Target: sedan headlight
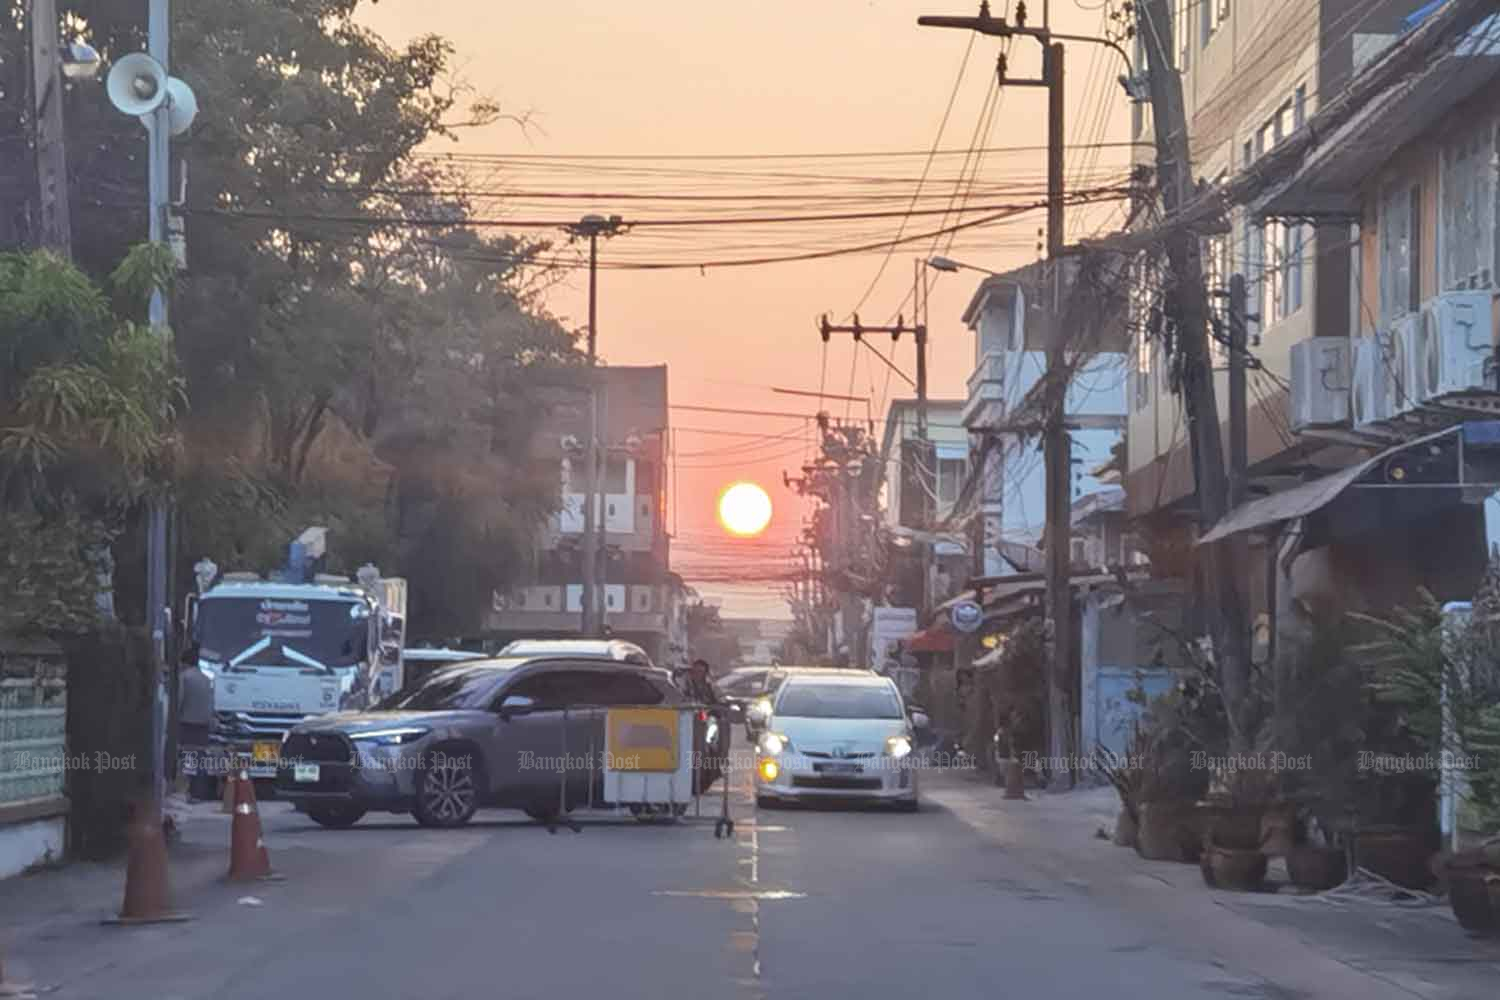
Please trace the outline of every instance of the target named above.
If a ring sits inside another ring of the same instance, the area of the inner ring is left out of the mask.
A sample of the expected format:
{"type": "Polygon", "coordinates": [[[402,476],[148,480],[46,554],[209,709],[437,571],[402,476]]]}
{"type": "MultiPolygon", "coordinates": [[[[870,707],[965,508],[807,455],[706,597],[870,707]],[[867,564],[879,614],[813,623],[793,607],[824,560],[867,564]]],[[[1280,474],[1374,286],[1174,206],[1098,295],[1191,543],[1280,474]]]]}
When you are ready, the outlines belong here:
{"type": "Polygon", "coordinates": [[[905,736],[893,736],[886,741],[886,752],[890,757],[898,759],[903,758],[911,753],[912,747],[910,739],[905,736]]]}
{"type": "Polygon", "coordinates": [[[415,742],[428,734],[428,729],[411,727],[381,730],[352,734],[351,738],[355,741],[356,745],[396,746],[415,742]]]}
{"type": "Polygon", "coordinates": [[[783,735],[772,733],[767,733],[761,738],[760,746],[761,752],[770,755],[777,755],[790,750],[791,746],[790,740],[783,735]]]}

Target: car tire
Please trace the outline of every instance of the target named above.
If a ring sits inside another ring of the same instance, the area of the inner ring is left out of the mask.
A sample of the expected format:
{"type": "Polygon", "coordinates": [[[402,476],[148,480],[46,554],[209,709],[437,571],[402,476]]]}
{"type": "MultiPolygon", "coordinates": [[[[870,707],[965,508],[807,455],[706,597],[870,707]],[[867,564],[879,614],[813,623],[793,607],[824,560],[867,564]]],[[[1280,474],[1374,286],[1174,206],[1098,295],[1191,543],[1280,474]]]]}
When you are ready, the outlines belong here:
{"type": "Polygon", "coordinates": [[[557,809],[553,807],[535,805],[526,807],[523,811],[531,819],[540,823],[554,823],[558,815],[557,809]]]}
{"type": "Polygon", "coordinates": [[[771,796],[756,795],[756,804],[758,808],[767,809],[779,809],[781,804],[779,800],[771,796]]]}
{"type": "Polygon", "coordinates": [[[331,829],[346,829],[356,824],[365,814],[366,810],[353,806],[337,805],[335,806],[311,806],[306,811],[308,816],[319,825],[331,829]]]}
{"type": "Polygon", "coordinates": [[[897,810],[904,813],[916,813],[920,811],[920,800],[915,797],[908,800],[902,800],[897,803],[897,810]]]}
{"type": "Polygon", "coordinates": [[[419,772],[413,815],[421,826],[433,828],[455,828],[468,823],[480,805],[481,790],[484,786],[482,772],[474,750],[468,747],[447,747],[435,750],[419,772]]]}

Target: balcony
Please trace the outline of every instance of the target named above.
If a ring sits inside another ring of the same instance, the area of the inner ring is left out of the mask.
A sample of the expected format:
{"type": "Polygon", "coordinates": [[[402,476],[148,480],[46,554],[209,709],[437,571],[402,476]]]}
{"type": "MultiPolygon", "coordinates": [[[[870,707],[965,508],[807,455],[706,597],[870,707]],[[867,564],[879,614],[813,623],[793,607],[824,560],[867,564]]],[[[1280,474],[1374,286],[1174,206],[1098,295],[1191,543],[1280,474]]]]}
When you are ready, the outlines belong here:
{"type": "Polygon", "coordinates": [[[999,422],[1003,418],[1006,357],[1005,352],[993,351],[985,354],[967,380],[968,397],[961,415],[961,422],[970,427],[983,426],[999,422]]]}

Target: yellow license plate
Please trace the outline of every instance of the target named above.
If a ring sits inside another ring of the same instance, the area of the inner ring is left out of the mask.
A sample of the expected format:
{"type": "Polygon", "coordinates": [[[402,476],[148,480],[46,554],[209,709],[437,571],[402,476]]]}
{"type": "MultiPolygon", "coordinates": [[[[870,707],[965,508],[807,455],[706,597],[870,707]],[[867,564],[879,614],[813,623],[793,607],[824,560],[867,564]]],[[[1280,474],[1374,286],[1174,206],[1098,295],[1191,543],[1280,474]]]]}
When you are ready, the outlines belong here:
{"type": "Polygon", "coordinates": [[[257,763],[274,763],[279,757],[280,744],[276,742],[255,742],[252,748],[252,760],[257,763]]]}

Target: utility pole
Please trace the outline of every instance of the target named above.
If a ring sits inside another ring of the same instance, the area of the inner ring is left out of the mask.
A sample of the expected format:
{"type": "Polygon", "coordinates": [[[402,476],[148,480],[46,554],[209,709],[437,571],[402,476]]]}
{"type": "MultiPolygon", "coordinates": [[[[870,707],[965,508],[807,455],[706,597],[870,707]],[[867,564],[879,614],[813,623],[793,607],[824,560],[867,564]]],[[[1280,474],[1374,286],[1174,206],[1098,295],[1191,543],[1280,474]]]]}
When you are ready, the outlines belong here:
{"type": "Polygon", "coordinates": [[[30,29],[37,176],[39,189],[38,243],[67,259],[71,259],[71,234],[62,101],[62,58],[59,46],[59,22],[55,0],[31,0],[30,29]]]}
{"type": "Polygon", "coordinates": [[[1246,501],[1248,490],[1248,478],[1247,335],[1247,296],[1246,283],[1242,274],[1237,273],[1231,276],[1229,292],[1229,344],[1228,385],[1230,429],[1229,438],[1230,457],[1229,464],[1229,502],[1231,510],[1246,501]]]}
{"type": "Polygon", "coordinates": [[[585,455],[582,575],[580,634],[587,638],[601,630],[602,618],[597,597],[601,544],[604,526],[597,521],[596,510],[602,513],[603,503],[598,495],[603,479],[600,467],[599,426],[602,385],[597,369],[597,271],[599,238],[617,235],[624,227],[620,216],[587,215],[566,230],[574,237],[586,237],[589,241],[589,272],[587,354],[589,405],[589,416],[585,455]]]}
{"type": "MultiPolygon", "coordinates": [[[[168,499],[154,495],[147,509],[147,622],[151,631],[154,656],[154,686],[152,705],[152,789],[159,807],[164,795],[167,706],[164,692],[168,691],[167,637],[169,633],[169,610],[167,553],[168,499]]],[[[170,163],[170,107],[166,101],[146,119],[149,147],[148,166],[149,240],[154,244],[165,243],[170,163]]],[[[148,19],[148,54],[170,73],[170,0],[150,0],[148,19]]],[[[160,287],[153,289],[149,307],[149,320],[152,328],[165,336],[168,319],[165,295],[160,287]]]]}
{"type": "MultiPolygon", "coordinates": [[[[1176,328],[1177,349],[1182,352],[1182,389],[1196,476],[1200,528],[1205,530],[1227,514],[1230,501],[1208,343],[1208,312],[1198,234],[1189,227],[1173,227],[1164,237],[1174,290],[1165,307],[1176,328]]],[[[1193,189],[1188,128],[1181,79],[1174,63],[1173,21],[1168,0],[1140,0],[1138,30],[1146,49],[1159,183],[1166,217],[1171,219],[1188,201],[1193,189]]],[[[1227,545],[1204,546],[1204,574],[1218,677],[1230,724],[1231,751],[1247,750],[1244,716],[1249,686],[1248,628],[1227,545]]]]}
{"type": "MultiPolygon", "coordinates": [[[[1046,729],[1049,756],[1059,761],[1068,759],[1072,733],[1071,690],[1073,639],[1071,576],[1071,515],[1072,481],[1071,440],[1065,421],[1068,384],[1065,353],[1066,333],[1061,324],[1063,279],[1061,255],[1065,234],[1064,203],[1064,46],[1053,39],[1076,37],[1052,34],[1048,23],[1049,11],[1045,5],[1043,27],[1027,28],[1024,2],[1017,6],[1014,23],[992,16],[988,2],[981,3],[978,17],[925,16],[918,19],[919,26],[958,28],[1000,38],[1031,36],[1042,45],[1042,79],[1036,80],[1002,78],[1003,85],[1041,87],[1048,90],[1048,195],[1047,238],[1051,298],[1046,377],[1051,385],[1043,435],[1046,489],[1046,609],[1051,628],[1052,654],[1049,659],[1046,729]]],[[[1077,38],[1116,47],[1104,40],[1077,38]]]]}

